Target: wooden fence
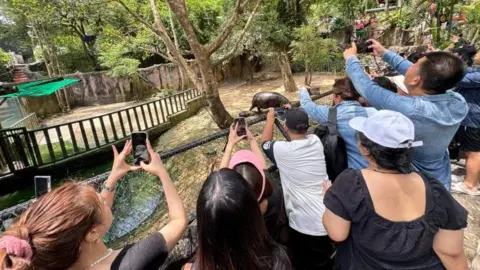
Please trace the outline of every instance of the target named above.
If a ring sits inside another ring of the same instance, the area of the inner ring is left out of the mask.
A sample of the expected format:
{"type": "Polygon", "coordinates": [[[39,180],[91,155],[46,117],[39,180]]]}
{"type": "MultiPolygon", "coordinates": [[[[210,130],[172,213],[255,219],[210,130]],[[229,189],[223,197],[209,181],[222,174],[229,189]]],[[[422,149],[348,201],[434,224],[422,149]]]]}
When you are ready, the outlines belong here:
{"type": "Polygon", "coordinates": [[[24,127],[0,130],[0,155],[4,158],[8,165],[0,174],[0,176],[33,166],[40,166],[47,165],[113,144],[126,138],[134,131],[145,131],[169,123],[169,116],[185,111],[187,107],[187,102],[201,96],[201,92],[195,89],[191,89],[160,99],[144,103],[102,115],[57,125],[28,130],[24,127]]]}

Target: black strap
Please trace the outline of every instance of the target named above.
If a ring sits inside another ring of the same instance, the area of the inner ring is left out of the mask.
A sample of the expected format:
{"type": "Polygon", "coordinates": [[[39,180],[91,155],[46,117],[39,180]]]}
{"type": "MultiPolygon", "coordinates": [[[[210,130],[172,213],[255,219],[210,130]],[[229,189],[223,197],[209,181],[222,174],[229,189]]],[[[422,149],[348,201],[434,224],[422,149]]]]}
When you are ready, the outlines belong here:
{"type": "Polygon", "coordinates": [[[329,108],[328,117],[328,121],[330,124],[328,128],[329,128],[329,133],[332,135],[338,135],[337,128],[337,106],[333,106],[329,108]]]}

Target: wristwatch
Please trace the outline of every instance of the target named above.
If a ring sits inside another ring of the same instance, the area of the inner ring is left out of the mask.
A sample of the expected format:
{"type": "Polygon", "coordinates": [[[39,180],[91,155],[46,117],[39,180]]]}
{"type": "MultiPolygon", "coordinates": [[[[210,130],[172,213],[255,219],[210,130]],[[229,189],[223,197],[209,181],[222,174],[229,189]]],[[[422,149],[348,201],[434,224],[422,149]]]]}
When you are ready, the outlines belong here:
{"type": "Polygon", "coordinates": [[[105,190],[109,192],[115,192],[116,186],[116,184],[111,187],[107,186],[106,180],[103,184],[102,189],[103,190],[105,190]]]}

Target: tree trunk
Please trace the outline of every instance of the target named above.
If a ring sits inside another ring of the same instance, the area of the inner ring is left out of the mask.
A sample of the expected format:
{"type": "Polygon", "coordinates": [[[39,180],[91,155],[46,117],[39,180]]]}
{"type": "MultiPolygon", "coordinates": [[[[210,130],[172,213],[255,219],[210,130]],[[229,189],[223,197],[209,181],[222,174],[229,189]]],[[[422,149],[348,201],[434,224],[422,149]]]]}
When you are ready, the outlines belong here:
{"type": "Polygon", "coordinates": [[[312,77],[312,71],[311,73],[310,68],[308,64],[306,64],[305,77],[305,82],[304,80],[305,85],[309,86],[311,85],[312,77]]]}
{"type": "MultiPolygon", "coordinates": [[[[174,40],[174,43],[177,50],[181,50],[180,49],[176,32],[172,14],[170,8],[169,11],[169,18],[173,36],[174,40]]],[[[181,83],[181,89],[182,91],[185,90],[185,79],[182,67],[181,65],[177,65],[179,66],[179,72],[181,83]]]]}
{"type": "MultiPolygon", "coordinates": [[[[229,127],[233,121],[233,119],[225,108],[219,96],[218,85],[214,75],[214,69],[209,50],[200,44],[197,37],[192,24],[190,23],[187,10],[182,1],[178,1],[168,0],[167,2],[170,8],[175,15],[178,21],[184,30],[185,36],[195,57],[196,62],[200,70],[202,81],[203,91],[215,122],[219,128],[224,129],[229,127]]],[[[152,6],[154,6],[154,0],[151,0],[152,6]]],[[[157,18],[157,25],[161,24],[157,18]]],[[[178,51],[175,47],[174,50],[178,51]]]]}
{"type": "Polygon", "coordinates": [[[213,119],[219,128],[223,129],[227,128],[232,124],[233,120],[231,116],[225,108],[220,98],[219,91],[219,87],[214,75],[214,68],[209,56],[204,56],[201,62],[197,57],[197,62],[202,78],[203,90],[205,94],[206,100],[212,114],[213,119]]]}
{"type": "Polygon", "coordinates": [[[285,91],[288,92],[294,92],[298,90],[294,79],[291,70],[290,61],[287,52],[284,50],[280,52],[278,56],[278,60],[284,84],[285,91]]]}

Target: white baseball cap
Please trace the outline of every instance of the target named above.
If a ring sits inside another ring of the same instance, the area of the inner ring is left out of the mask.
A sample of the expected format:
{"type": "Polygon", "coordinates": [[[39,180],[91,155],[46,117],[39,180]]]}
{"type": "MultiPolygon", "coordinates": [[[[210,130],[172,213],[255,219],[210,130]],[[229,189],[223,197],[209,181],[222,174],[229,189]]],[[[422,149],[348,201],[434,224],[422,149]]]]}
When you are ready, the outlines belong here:
{"type": "Polygon", "coordinates": [[[349,125],[354,129],[364,134],[370,140],[382,146],[395,149],[402,148],[406,148],[422,146],[424,142],[420,141],[414,142],[414,123],[408,118],[400,113],[388,110],[382,110],[377,112],[369,117],[355,117],[349,121],[349,125]]]}

